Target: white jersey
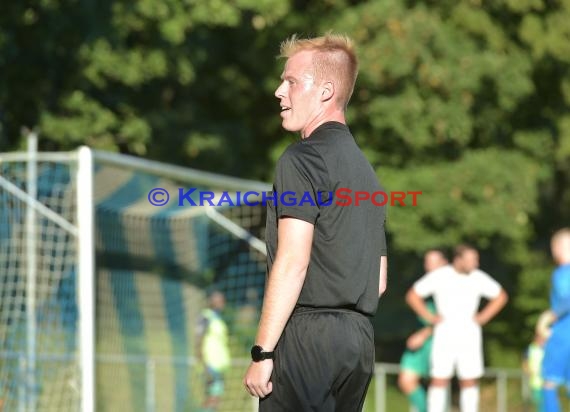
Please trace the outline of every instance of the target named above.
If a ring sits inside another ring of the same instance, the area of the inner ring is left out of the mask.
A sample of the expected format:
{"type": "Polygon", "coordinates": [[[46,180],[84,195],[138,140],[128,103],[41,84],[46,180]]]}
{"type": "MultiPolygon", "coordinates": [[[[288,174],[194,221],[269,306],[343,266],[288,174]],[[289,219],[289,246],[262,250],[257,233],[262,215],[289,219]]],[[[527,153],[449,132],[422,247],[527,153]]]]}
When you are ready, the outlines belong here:
{"type": "Polygon", "coordinates": [[[438,314],[442,317],[443,322],[459,323],[472,321],[478,310],[481,298],[493,299],[499,295],[501,290],[500,284],[483,271],[477,269],[468,274],[459,274],[452,265],[447,265],[426,274],[415,283],[413,287],[415,292],[423,298],[432,295],[434,299],[438,314]]]}

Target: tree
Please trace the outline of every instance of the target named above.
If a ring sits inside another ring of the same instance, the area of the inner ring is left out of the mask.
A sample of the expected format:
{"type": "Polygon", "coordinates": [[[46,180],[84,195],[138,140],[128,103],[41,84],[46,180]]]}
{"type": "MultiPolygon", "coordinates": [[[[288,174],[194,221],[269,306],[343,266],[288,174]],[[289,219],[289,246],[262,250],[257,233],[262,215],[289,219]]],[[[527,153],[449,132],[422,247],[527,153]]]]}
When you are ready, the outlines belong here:
{"type": "MultiPolygon", "coordinates": [[[[391,207],[388,213],[392,272],[397,273],[378,319],[386,323],[386,313],[407,316],[401,293],[419,273],[419,258],[426,248],[436,246],[450,247],[461,241],[473,242],[482,252],[483,267],[496,276],[511,294],[511,303],[490,329],[493,362],[505,362],[504,348],[520,349],[520,330],[526,330],[528,340],[537,314],[547,306],[548,277],[552,267],[548,247],[551,231],[570,222],[570,83],[569,2],[539,0],[383,1],[215,0],[113,1],[33,0],[3,4],[0,21],[0,150],[22,148],[23,142],[17,138],[21,126],[39,126],[44,149],[69,149],[81,144],[253,179],[271,180],[275,158],[297,137],[281,129],[275,93],[283,63],[275,58],[281,41],[291,34],[312,35],[332,30],[349,34],[357,42],[361,71],[348,113],[350,127],[388,191],[422,191],[416,207],[391,207]]],[[[401,338],[405,332],[391,321],[392,335],[401,338]]]]}

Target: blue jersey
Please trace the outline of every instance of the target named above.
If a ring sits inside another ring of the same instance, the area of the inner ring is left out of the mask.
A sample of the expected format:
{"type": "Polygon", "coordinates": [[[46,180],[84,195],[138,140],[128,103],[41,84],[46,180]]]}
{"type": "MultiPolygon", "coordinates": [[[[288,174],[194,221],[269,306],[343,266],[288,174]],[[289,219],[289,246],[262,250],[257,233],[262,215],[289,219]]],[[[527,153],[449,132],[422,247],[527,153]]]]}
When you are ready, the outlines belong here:
{"type": "Polygon", "coordinates": [[[557,315],[557,320],[553,326],[553,332],[556,331],[565,335],[570,339],[570,264],[569,264],[559,266],[553,273],[552,278],[552,286],[550,296],[550,300],[551,310],[557,315]]]}
{"type": "Polygon", "coordinates": [[[550,300],[551,310],[557,315],[557,320],[552,327],[552,333],[546,342],[542,364],[542,376],[544,380],[558,384],[570,384],[570,273],[570,264],[560,266],[553,272],[552,277],[550,300]]]}

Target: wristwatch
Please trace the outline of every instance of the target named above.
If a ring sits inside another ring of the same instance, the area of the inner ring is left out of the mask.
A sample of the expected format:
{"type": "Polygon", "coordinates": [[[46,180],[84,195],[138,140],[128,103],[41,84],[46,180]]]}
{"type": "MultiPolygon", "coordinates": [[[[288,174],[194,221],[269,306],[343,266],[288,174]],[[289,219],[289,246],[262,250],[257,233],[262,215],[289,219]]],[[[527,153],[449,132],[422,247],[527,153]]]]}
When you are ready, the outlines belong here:
{"type": "Polygon", "coordinates": [[[268,359],[274,359],[274,351],[270,352],[264,351],[262,347],[258,345],[256,345],[251,348],[251,355],[252,361],[257,362],[259,362],[268,359]]]}

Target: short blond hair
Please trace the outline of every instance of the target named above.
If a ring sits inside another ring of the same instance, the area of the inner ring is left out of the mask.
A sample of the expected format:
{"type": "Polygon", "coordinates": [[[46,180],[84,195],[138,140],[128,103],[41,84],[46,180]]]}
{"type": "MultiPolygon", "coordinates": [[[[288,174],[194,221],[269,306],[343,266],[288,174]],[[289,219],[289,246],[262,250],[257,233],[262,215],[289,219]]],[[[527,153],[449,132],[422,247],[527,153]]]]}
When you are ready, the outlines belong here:
{"type": "Polygon", "coordinates": [[[346,35],[328,33],[323,36],[313,38],[301,39],[294,35],[282,42],[279,57],[288,58],[301,51],[311,51],[315,52],[312,59],[314,72],[315,76],[318,81],[334,79],[335,81],[336,102],[345,110],[353,92],[358,72],[358,62],[353,41],[346,35]]]}

